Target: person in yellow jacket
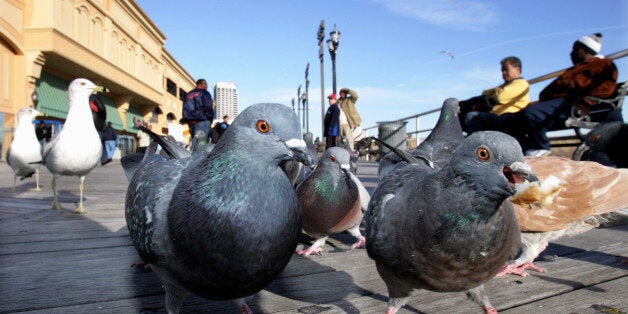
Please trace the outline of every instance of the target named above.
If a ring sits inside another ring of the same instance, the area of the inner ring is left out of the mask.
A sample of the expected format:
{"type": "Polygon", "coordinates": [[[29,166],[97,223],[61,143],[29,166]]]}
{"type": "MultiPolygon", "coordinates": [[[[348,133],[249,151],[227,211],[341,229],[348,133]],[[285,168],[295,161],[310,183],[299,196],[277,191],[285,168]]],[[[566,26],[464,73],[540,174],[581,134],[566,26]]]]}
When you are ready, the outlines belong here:
{"type": "Polygon", "coordinates": [[[354,135],[355,131],[360,125],[362,121],[360,116],[355,106],[355,104],[358,99],[358,94],[350,88],[343,88],[339,90],[340,96],[338,103],[339,107],[344,114],[346,118],[346,124],[344,124],[345,120],[341,119],[340,125],[341,133],[341,137],[345,139],[349,145],[350,149],[354,151],[354,135]]]}
{"type": "MultiPolygon", "coordinates": [[[[496,87],[484,91],[478,98],[483,99],[488,103],[486,107],[489,111],[482,111],[481,108],[473,109],[465,113],[464,118],[463,129],[468,135],[478,131],[487,130],[495,130],[510,133],[514,132],[510,128],[516,118],[514,114],[520,111],[529,104],[529,84],[521,75],[522,64],[519,58],[513,56],[509,56],[500,61],[502,76],[504,83],[496,87]]],[[[465,102],[461,102],[461,112],[463,112],[462,107],[466,105],[465,102]]]]}

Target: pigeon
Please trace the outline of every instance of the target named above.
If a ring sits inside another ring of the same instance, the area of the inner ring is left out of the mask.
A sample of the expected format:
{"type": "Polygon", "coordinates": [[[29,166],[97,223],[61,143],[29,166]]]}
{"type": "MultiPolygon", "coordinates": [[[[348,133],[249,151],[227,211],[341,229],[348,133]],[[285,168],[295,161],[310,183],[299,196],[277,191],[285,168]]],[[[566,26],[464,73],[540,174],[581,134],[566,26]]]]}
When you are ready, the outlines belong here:
{"type": "Polygon", "coordinates": [[[439,167],[431,168],[413,164],[397,167],[382,180],[374,192],[365,215],[366,227],[366,245],[368,256],[375,261],[377,270],[387,287],[389,298],[387,313],[394,313],[406,304],[413,289],[424,289],[440,292],[465,291],[472,300],[482,306],[486,313],[496,313],[485,294],[483,284],[499,272],[505,262],[515,257],[519,250],[520,234],[512,205],[507,199],[515,193],[516,183],[538,180],[526,164],[519,143],[512,137],[501,132],[483,131],[468,136],[451,155],[448,162],[439,167]]]}
{"type": "Polygon", "coordinates": [[[79,206],[73,212],[83,214],[88,212],[83,206],[83,193],[85,176],[100,163],[102,152],[102,145],[100,137],[95,127],[88,99],[93,92],[102,91],[101,87],[84,78],[77,78],[71,82],[68,89],[69,107],[67,118],[61,131],[44,147],[43,162],[46,167],[53,175],[52,186],[54,197],[51,207],[60,211],[63,210],[58,201],[56,181],[60,176],[78,176],[80,180],[79,190],[80,194],[79,206]]]}
{"type": "Polygon", "coordinates": [[[587,134],[581,149],[583,150],[581,160],[595,161],[603,165],[618,168],[628,168],[628,149],[625,144],[628,140],[628,125],[620,121],[601,123],[587,134]]]}
{"type": "Polygon", "coordinates": [[[39,184],[39,175],[38,170],[42,162],[41,147],[36,135],[34,127],[32,122],[36,116],[41,115],[38,111],[30,107],[26,107],[19,110],[17,114],[18,123],[14,133],[14,137],[7,151],[6,159],[8,164],[14,171],[14,182],[12,192],[15,192],[16,185],[16,181],[18,177],[22,180],[35,174],[36,184],[34,191],[41,191],[39,184]]]}
{"type": "MultiPolygon", "coordinates": [[[[412,155],[421,159],[425,158],[429,160],[439,167],[446,163],[450,155],[460,144],[464,138],[462,129],[458,118],[459,108],[457,98],[449,98],[444,101],[439,118],[434,128],[426,139],[415,149],[409,152],[412,155]]],[[[380,161],[378,171],[380,180],[398,164],[402,159],[396,154],[392,152],[385,155],[380,161]]]]}
{"type": "Polygon", "coordinates": [[[601,165],[595,162],[585,161],[575,161],[564,158],[552,156],[543,157],[527,157],[527,163],[542,182],[530,184],[524,188],[518,188],[518,193],[511,198],[522,234],[522,253],[513,262],[508,264],[498,275],[513,274],[524,276],[528,275],[526,270],[530,268],[540,272],[546,271],[532,262],[547,246],[549,242],[565,235],[573,235],[587,231],[597,226],[600,220],[600,215],[616,212],[628,208],[628,169],[617,169],[601,165]]]}
{"type": "Polygon", "coordinates": [[[324,153],[313,172],[295,189],[303,212],[303,230],[316,239],[315,243],[305,250],[297,251],[297,254],[307,256],[313,254],[320,254],[328,236],[332,234],[347,231],[359,240],[352,245],[352,249],[364,246],[365,239],[360,232],[359,228],[363,217],[363,213],[367,208],[370,197],[363,185],[355,175],[349,170],[350,154],[346,149],[339,147],[329,147],[324,153]]]}
{"type": "MultiPolygon", "coordinates": [[[[282,163],[281,167],[288,176],[292,184],[295,188],[309,176],[312,170],[310,167],[306,167],[300,162],[292,160],[289,160],[282,163]]],[[[308,153],[311,157],[312,161],[312,165],[318,163],[319,158],[318,153],[315,146],[313,142],[313,134],[310,132],[308,132],[303,135],[303,139],[305,142],[307,147],[308,153]]]]}
{"type": "Polygon", "coordinates": [[[301,210],[295,190],[279,165],[283,160],[297,160],[311,166],[305,143],[301,138],[298,119],[292,110],[281,104],[257,104],[249,107],[238,115],[210,153],[171,152],[171,147],[177,145],[150,132],[151,138],[159,143],[169,156],[155,155],[146,156],[135,169],[127,191],[125,209],[126,222],[133,243],[139,255],[160,278],[166,290],[166,308],[169,313],[177,313],[186,295],[190,292],[212,300],[227,300],[236,299],[243,312],[251,312],[243,298],[259,291],[271,282],[284,268],[295,251],[302,228],[301,210]]]}

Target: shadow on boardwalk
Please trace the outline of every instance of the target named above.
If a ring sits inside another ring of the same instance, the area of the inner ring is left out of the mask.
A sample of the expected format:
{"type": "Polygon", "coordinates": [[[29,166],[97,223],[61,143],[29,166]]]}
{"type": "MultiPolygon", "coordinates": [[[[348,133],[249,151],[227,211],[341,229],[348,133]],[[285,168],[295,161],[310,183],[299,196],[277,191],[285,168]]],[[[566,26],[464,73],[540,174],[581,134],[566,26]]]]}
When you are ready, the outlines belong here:
{"type": "MultiPolygon", "coordinates": [[[[91,212],[85,216],[71,213],[78,201],[78,177],[63,177],[58,182],[61,203],[67,210],[60,212],[49,209],[52,199],[51,176],[45,168],[41,170],[42,193],[28,191],[35,186],[33,179],[20,180],[15,193],[11,192],[13,174],[6,163],[0,162],[0,273],[0,312],[55,313],[165,313],[163,290],[159,281],[153,273],[129,267],[139,260],[128,235],[124,217],[124,204],[127,182],[119,163],[115,161],[110,164],[97,168],[87,176],[85,183],[85,207],[91,212]]],[[[628,303],[625,293],[628,282],[628,266],[616,257],[628,255],[627,236],[628,224],[617,227],[598,229],[551,244],[537,264],[549,271],[545,274],[534,273],[525,278],[511,276],[491,280],[486,287],[494,306],[503,313],[545,312],[549,313],[564,312],[591,313],[619,311],[628,312],[628,303]]],[[[354,239],[346,233],[330,238],[322,256],[300,257],[295,255],[280,276],[248,302],[256,313],[383,313],[386,308],[386,289],[364,249],[349,249],[354,239]]],[[[417,291],[401,313],[459,313],[480,312],[479,308],[461,293],[438,293],[417,291]]],[[[193,313],[238,312],[237,307],[230,301],[209,301],[193,295],[186,299],[182,312],[193,313]]],[[[377,163],[360,163],[358,174],[371,194],[377,183],[377,163]]],[[[310,238],[303,235],[300,246],[309,245],[310,238]]]]}

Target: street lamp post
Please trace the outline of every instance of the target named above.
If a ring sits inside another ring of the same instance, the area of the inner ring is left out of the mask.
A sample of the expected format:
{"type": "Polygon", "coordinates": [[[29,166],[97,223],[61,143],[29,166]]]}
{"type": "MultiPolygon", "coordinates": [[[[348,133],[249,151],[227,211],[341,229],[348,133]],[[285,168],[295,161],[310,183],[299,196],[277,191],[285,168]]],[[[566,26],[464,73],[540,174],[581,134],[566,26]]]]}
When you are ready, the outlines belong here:
{"type": "MultiPolygon", "coordinates": [[[[297,115],[299,123],[301,123],[301,88],[302,86],[300,84],[297,90],[297,96],[296,100],[297,104],[297,115]]],[[[303,128],[304,127],[300,127],[301,131],[303,128]]]]}
{"type": "Polygon", "coordinates": [[[303,96],[303,103],[305,110],[306,130],[306,132],[309,132],[309,97],[308,99],[309,93],[309,86],[310,82],[308,77],[309,75],[309,62],[308,62],[306,67],[305,74],[305,93],[303,96]]]}
{"type": "Polygon", "coordinates": [[[319,29],[317,35],[319,46],[319,57],[320,61],[321,79],[321,133],[322,131],[321,139],[325,137],[324,129],[325,130],[324,124],[325,110],[325,101],[324,78],[324,53],[323,42],[325,35],[324,33],[325,29],[325,23],[323,19],[320,24],[319,29]]]}
{"type": "Polygon", "coordinates": [[[334,28],[330,33],[330,39],[327,40],[327,43],[329,50],[332,62],[332,67],[333,87],[333,93],[336,93],[336,55],[339,44],[340,35],[340,31],[338,31],[335,24],[334,23],[334,28]]]}

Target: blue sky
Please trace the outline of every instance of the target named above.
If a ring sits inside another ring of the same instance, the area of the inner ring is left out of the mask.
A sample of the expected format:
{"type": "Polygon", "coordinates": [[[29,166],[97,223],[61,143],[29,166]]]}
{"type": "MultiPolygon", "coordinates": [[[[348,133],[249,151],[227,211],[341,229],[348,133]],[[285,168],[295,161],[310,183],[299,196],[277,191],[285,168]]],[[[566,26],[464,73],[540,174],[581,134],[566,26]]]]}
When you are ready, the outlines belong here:
{"type": "MultiPolygon", "coordinates": [[[[523,76],[528,79],[571,66],[569,55],[573,42],[582,36],[597,32],[603,33],[603,55],[628,49],[628,1],[612,0],[569,0],[492,1],[414,0],[291,1],[179,0],[136,0],[140,6],[166,36],[165,47],[194,78],[206,78],[210,84],[220,81],[232,81],[238,89],[241,109],[258,102],[277,102],[290,106],[299,85],[305,86],[304,68],[309,61],[310,131],[319,137],[321,126],[321,80],[318,42],[316,36],[321,19],[326,23],[326,41],[335,23],[341,34],[336,62],[337,88],[350,87],[359,94],[357,106],[363,120],[362,127],[374,126],[379,121],[393,120],[439,107],[448,96],[463,99],[476,95],[482,90],[502,83],[499,61],[509,55],[517,55],[523,61],[523,76]],[[444,50],[452,51],[455,59],[443,54],[444,50]]],[[[330,56],[325,45],[325,95],[332,92],[332,76],[330,56]]],[[[628,57],[615,61],[619,70],[619,81],[628,80],[628,57]]],[[[540,91],[549,81],[531,85],[531,99],[536,100],[540,91]]],[[[421,121],[422,128],[433,126],[435,115],[421,121]]],[[[624,110],[624,119],[628,121],[628,110],[624,110]]]]}

